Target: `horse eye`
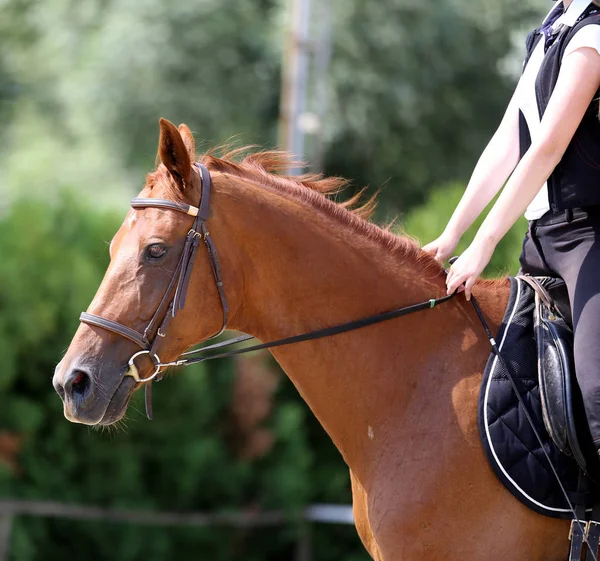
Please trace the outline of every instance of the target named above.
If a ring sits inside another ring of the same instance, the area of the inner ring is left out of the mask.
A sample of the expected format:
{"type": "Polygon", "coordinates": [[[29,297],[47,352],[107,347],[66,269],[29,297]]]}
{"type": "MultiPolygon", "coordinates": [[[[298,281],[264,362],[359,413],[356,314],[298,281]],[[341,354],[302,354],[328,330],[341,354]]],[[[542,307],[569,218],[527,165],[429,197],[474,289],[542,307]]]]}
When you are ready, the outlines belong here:
{"type": "Polygon", "coordinates": [[[146,250],[146,254],[147,258],[156,260],[161,258],[165,256],[167,252],[167,248],[161,244],[153,244],[148,246],[146,250]]]}

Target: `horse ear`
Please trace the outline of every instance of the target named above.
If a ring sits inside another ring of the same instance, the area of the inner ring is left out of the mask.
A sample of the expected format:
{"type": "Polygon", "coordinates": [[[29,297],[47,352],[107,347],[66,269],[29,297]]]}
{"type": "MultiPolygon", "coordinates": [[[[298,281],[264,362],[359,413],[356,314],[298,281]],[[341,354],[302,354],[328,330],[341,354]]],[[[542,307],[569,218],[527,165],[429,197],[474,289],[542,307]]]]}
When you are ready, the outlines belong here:
{"type": "Polygon", "coordinates": [[[162,163],[163,163],[182,189],[189,183],[192,174],[190,156],[183,139],[180,133],[173,123],[165,119],[160,118],[160,132],[158,154],[162,163]]]}
{"type": "Polygon", "coordinates": [[[184,124],[179,124],[178,130],[183,140],[185,146],[188,152],[191,162],[195,162],[195,141],[192,133],[190,129],[184,124]]]}

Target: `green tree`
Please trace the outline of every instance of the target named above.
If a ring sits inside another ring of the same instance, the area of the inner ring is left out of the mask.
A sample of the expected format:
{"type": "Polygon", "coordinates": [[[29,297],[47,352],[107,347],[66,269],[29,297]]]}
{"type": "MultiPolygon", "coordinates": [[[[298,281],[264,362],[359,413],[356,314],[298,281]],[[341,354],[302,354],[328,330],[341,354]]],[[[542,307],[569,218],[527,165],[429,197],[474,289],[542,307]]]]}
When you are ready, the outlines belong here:
{"type": "Polygon", "coordinates": [[[453,0],[390,0],[383,2],[355,1],[336,4],[336,36],[332,67],[330,114],[327,123],[329,137],[326,164],[326,173],[354,178],[356,185],[386,186],[381,199],[387,205],[403,211],[424,201],[432,187],[450,181],[467,179],[478,157],[499,122],[515,83],[515,76],[501,71],[503,62],[512,57],[518,61],[523,57],[526,28],[533,26],[547,5],[540,1],[453,0]],[[518,36],[518,47],[512,45],[518,36]]]}
{"type": "MultiPolygon", "coordinates": [[[[250,0],[246,2],[206,0],[193,4],[152,0],[72,3],[68,0],[25,1],[4,0],[0,25],[0,70],[3,74],[0,112],[12,116],[4,130],[6,153],[0,188],[19,192],[27,188],[46,194],[67,181],[98,198],[126,200],[141,182],[139,177],[153,165],[159,116],[189,123],[206,148],[235,136],[240,143],[275,144],[286,2],[282,0],[250,0]],[[39,162],[32,170],[27,161],[39,162]]],[[[326,118],[326,172],[352,178],[357,186],[367,184],[377,188],[389,181],[382,201],[401,211],[424,201],[431,187],[447,181],[465,180],[501,115],[516,77],[503,69],[507,60],[520,60],[525,32],[547,7],[545,0],[471,1],[353,0],[334,3],[334,50],[329,76],[329,112],[326,118]]]]}

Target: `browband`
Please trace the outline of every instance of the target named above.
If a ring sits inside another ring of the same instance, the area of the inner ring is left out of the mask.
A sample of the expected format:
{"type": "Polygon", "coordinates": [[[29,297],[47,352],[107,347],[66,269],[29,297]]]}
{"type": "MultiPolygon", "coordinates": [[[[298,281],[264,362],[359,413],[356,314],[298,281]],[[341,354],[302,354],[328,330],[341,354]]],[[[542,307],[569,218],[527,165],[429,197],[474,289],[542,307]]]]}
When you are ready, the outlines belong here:
{"type": "Polygon", "coordinates": [[[199,163],[194,163],[200,173],[201,179],[201,199],[199,208],[189,204],[162,199],[148,198],[134,198],[131,202],[131,207],[137,209],[150,207],[162,209],[169,209],[178,211],[198,218],[199,222],[204,222],[209,218],[210,212],[210,198],[211,178],[208,169],[203,165],[199,163]]]}
{"type": "Polygon", "coordinates": [[[198,215],[199,209],[189,204],[176,202],[163,199],[145,198],[134,198],[131,202],[131,207],[137,209],[151,207],[162,209],[169,209],[179,211],[194,217],[198,215]]]}

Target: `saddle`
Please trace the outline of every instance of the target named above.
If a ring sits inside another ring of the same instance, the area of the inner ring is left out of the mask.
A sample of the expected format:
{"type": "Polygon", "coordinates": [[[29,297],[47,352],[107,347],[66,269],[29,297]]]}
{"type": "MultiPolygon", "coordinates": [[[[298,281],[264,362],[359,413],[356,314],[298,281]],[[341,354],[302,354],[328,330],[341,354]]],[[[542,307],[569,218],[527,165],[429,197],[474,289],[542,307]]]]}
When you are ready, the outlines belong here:
{"type": "MultiPolygon", "coordinates": [[[[586,421],[581,393],[576,379],[574,366],[572,317],[565,283],[560,278],[520,276],[510,277],[511,293],[502,324],[496,338],[502,361],[492,352],[485,368],[479,402],[479,425],[482,444],[490,465],[507,489],[529,508],[547,516],[572,520],[570,560],[579,560],[585,539],[596,552],[600,541],[600,465],[586,421]]],[[[585,559],[590,561],[595,558],[590,553],[585,559]]]]}

